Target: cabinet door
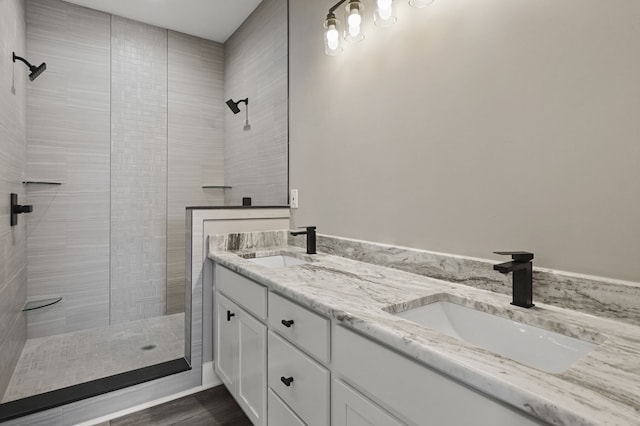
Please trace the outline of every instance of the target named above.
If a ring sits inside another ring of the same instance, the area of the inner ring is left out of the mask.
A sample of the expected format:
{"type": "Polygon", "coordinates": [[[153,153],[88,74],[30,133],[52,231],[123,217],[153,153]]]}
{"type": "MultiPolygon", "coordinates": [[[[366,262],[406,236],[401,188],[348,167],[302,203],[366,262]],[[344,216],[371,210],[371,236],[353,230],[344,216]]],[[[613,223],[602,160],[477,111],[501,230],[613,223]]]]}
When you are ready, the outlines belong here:
{"type": "Polygon", "coordinates": [[[215,311],[215,323],[214,327],[215,333],[215,368],[216,372],[226,386],[229,391],[233,394],[237,392],[237,366],[239,350],[239,324],[238,317],[240,308],[218,292],[216,292],[214,305],[215,311]]]}
{"type": "Polygon", "coordinates": [[[404,424],[393,417],[371,401],[340,381],[334,379],[332,387],[332,426],[403,426],[404,424]]]}
{"type": "Polygon", "coordinates": [[[254,425],[266,425],[267,370],[266,362],[267,346],[267,335],[266,326],[240,308],[238,319],[239,344],[238,365],[237,400],[254,425]]]}

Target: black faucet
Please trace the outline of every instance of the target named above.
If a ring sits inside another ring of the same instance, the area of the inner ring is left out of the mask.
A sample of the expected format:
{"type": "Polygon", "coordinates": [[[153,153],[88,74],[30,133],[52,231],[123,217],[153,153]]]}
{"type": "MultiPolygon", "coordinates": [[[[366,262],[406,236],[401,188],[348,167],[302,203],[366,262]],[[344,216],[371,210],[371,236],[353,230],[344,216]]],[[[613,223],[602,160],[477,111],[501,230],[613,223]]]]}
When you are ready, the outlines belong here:
{"type": "Polygon", "coordinates": [[[307,254],[316,254],[316,226],[307,226],[305,231],[292,231],[289,233],[293,236],[302,235],[307,235],[307,254]]]}
{"type": "Polygon", "coordinates": [[[535,257],[533,253],[518,251],[510,252],[494,252],[495,254],[512,256],[512,261],[494,265],[493,269],[501,273],[506,274],[513,271],[513,290],[512,305],[528,308],[535,306],[532,301],[532,259],[535,257]]]}

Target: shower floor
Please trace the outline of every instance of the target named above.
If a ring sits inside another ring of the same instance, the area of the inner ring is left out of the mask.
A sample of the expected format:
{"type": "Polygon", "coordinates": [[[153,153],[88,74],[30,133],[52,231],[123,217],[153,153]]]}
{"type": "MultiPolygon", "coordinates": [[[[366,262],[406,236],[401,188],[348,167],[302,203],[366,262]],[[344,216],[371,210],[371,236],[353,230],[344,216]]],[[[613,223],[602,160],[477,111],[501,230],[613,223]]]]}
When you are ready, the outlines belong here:
{"type": "Polygon", "coordinates": [[[113,375],[183,357],[184,353],[184,314],[181,313],[88,330],[27,340],[2,401],[7,402],[113,375]]]}

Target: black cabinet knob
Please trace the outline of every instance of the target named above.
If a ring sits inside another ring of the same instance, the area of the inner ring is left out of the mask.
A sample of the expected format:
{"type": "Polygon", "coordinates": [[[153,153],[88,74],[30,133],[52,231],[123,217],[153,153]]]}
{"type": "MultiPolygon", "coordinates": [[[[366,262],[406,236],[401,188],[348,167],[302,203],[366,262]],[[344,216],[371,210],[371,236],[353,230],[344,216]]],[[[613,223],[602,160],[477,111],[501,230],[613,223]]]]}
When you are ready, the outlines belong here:
{"type": "Polygon", "coordinates": [[[294,320],[282,320],[281,322],[284,326],[289,328],[294,324],[294,320]]]}
{"type": "Polygon", "coordinates": [[[231,321],[231,317],[235,316],[235,313],[230,312],[232,311],[227,310],[227,321],[231,321]]]}
{"type": "Polygon", "coordinates": [[[280,379],[283,384],[288,387],[292,385],[290,384],[294,381],[293,377],[285,378],[284,376],[280,378],[280,379]]]}

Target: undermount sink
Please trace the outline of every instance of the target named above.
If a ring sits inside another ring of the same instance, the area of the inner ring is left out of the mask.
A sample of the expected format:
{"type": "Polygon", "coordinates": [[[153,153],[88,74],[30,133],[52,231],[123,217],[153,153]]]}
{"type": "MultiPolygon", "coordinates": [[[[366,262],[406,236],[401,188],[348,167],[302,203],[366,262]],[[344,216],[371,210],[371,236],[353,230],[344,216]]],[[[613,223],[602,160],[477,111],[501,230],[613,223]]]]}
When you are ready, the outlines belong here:
{"type": "MultiPolygon", "coordinates": [[[[585,341],[502,317],[446,301],[441,300],[395,314],[398,316],[450,336],[496,353],[532,367],[551,373],[561,373],[599,345],[599,344],[585,341]]],[[[594,340],[604,341],[604,336],[598,335],[594,340]]]]}
{"type": "Polygon", "coordinates": [[[308,263],[307,261],[296,258],[291,256],[279,254],[280,255],[273,255],[261,257],[257,257],[248,259],[250,262],[264,266],[270,268],[281,268],[304,264],[308,263]]]}

